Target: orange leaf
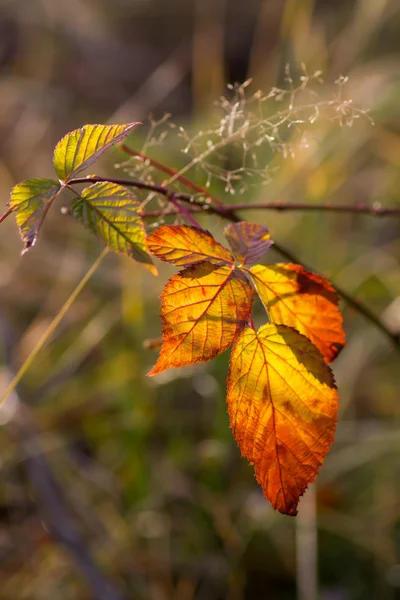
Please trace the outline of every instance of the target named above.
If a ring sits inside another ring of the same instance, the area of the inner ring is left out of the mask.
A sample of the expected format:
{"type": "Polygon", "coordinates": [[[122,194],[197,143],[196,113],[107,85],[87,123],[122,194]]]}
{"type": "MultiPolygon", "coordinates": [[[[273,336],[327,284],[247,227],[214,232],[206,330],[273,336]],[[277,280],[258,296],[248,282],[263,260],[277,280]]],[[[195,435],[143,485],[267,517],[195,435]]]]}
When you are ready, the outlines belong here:
{"type": "Polygon", "coordinates": [[[270,235],[266,226],[243,221],[235,224],[230,224],[225,228],[224,232],[235,257],[241,265],[247,265],[254,264],[270,247],[273,243],[270,237],[270,235]]]}
{"type": "Polygon", "coordinates": [[[213,358],[228,348],[237,337],[249,319],[254,292],[245,275],[230,265],[215,266],[206,261],[186,268],[169,280],[161,296],[162,300],[163,344],[156,364],[148,375],[154,375],[172,367],[179,367],[198,362],[204,362],[213,358]]]}
{"type": "Polygon", "coordinates": [[[261,484],[265,495],[275,509],[284,514],[295,515],[300,496],[314,479],[333,441],[338,407],[337,392],[332,373],[319,352],[308,339],[293,329],[282,325],[266,324],[256,332],[250,328],[245,329],[233,347],[227,384],[228,388],[227,398],[231,427],[243,455],[254,464],[257,481],[261,484]]]}
{"type": "Polygon", "coordinates": [[[268,266],[256,265],[251,267],[249,271],[259,294],[273,322],[284,324],[293,327],[306,336],[314,343],[324,356],[326,362],[330,362],[334,359],[345,344],[345,336],[342,325],[343,321],[338,306],[338,298],[333,288],[328,281],[318,275],[312,274],[299,265],[282,263],[268,266]]]}
{"type": "Polygon", "coordinates": [[[148,247],[153,254],[162,260],[169,262],[177,266],[187,266],[192,264],[196,264],[205,260],[214,264],[233,263],[233,258],[230,252],[215,240],[209,232],[185,225],[179,226],[178,225],[172,226],[166,225],[160,227],[147,237],[147,243],[148,247]]]}

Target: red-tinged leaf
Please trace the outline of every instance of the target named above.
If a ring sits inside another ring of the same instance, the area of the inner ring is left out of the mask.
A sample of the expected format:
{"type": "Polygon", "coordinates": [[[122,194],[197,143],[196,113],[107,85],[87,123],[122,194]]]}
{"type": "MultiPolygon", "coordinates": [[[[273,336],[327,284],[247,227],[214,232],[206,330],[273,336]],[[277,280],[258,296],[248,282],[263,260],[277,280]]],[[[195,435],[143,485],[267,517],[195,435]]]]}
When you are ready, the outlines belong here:
{"type": "Polygon", "coordinates": [[[263,225],[243,221],[235,224],[230,224],[226,227],[224,232],[235,257],[241,265],[249,265],[253,264],[263,256],[273,243],[267,228],[263,225]]]}
{"type": "Polygon", "coordinates": [[[107,149],[123,140],[138,123],[134,122],[129,124],[119,125],[86,125],[69,133],[60,140],[55,149],[53,162],[58,177],[63,181],[67,181],[81,171],[94,163],[107,149]]]}
{"type": "Polygon", "coordinates": [[[259,294],[273,322],[287,325],[295,328],[310,339],[322,353],[327,363],[334,359],[345,344],[345,335],[343,329],[343,320],[338,307],[338,298],[332,286],[322,277],[309,272],[299,265],[289,264],[277,264],[268,266],[256,265],[248,269],[259,294]]]}
{"type": "Polygon", "coordinates": [[[333,441],[338,407],[337,392],[332,373],[320,353],[308,339],[293,329],[282,325],[267,324],[256,332],[249,327],[244,330],[233,346],[227,385],[227,398],[231,427],[242,453],[254,466],[257,480],[262,486],[265,495],[276,510],[288,515],[295,515],[300,497],[315,477],[333,441]]]}
{"type": "Polygon", "coordinates": [[[169,280],[162,294],[163,343],[158,361],[148,375],[155,375],[172,367],[179,367],[199,362],[204,362],[213,358],[228,348],[249,320],[254,292],[245,275],[241,272],[228,265],[215,266],[206,261],[186,268],[169,280]]]}
{"type": "Polygon", "coordinates": [[[160,227],[152,233],[148,235],[147,240],[148,247],[153,254],[162,260],[178,266],[188,266],[192,264],[196,264],[205,260],[214,264],[233,263],[233,258],[230,252],[215,240],[209,232],[185,225],[180,226],[176,225],[166,225],[160,227]]]}

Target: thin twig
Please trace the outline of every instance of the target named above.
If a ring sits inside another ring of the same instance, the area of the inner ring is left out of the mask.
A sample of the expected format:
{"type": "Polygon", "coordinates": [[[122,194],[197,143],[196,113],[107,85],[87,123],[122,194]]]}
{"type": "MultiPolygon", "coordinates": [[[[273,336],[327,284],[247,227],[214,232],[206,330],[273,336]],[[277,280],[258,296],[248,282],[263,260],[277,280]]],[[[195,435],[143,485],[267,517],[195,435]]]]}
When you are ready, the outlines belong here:
{"type": "MultiPolygon", "coordinates": [[[[300,206],[294,203],[273,202],[260,204],[256,203],[248,203],[212,206],[198,201],[189,195],[179,193],[175,194],[165,187],[149,184],[134,180],[106,179],[98,177],[71,179],[70,184],[90,182],[105,181],[127,185],[159,193],[165,197],[174,204],[171,199],[184,201],[192,204],[185,212],[199,212],[199,209],[216,214],[222,218],[236,223],[241,220],[235,211],[248,209],[277,210],[337,210],[337,212],[351,212],[357,214],[370,214],[376,216],[385,214],[398,215],[398,209],[386,209],[373,206],[369,209],[366,205],[341,205],[340,209],[333,208],[334,205],[325,204],[321,205],[310,205],[304,204],[300,206]]],[[[377,327],[395,346],[400,352],[400,335],[391,332],[381,320],[363,304],[338,286],[331,282],[339,296],[349,305],[377,327]]],[[[273,248],[283,257],[293,263],[300,264],[308,270],[314,271],[314,269],[306,266],[297,256],[275,241],[273,248]]],[[[169,213],[158,212],[144,213],[143,217],[165,215],[169,213]]],[[[168,211],[172,214],[182,213],[182,207],[173,206],[175,210],[168,211]]]]}
{"type": "MultiPolygon", "coordinates": [[[[306,212],[311,211],[363,214],[374,216],[396,216],[400,217],[400,207],[384,207],[379,203],[368,205],[364,203],[348,204],[339,204],[321,203],[313,204],[279,201],[225,204],[220,203],[216,207],[195,199],[192,195],[181,193],[174,193],[165,186],[145,183],[137,180],[112,178],[92,177],[84,177],[70,180],[69,185],[84,183],[108,182],[150,191],[158,193],[166,198],[170,197],[189,203],[194,207],[199,207],[203,210],[207,207],[208,211],[223,216],[234,211],[241,210],[263,210],[286,211],[302,211],[306,212]]],[[[210,198],[207,193],[203,188],[199,188],[199,192],[210,198]]],[[[162,211],[151,214],[154,216],[158,216],[164,213],[162,211]]],[[[188,212],[196,212],[197,208],[191,208],[188,212]]]]}
{"type": "Polygon", "coordinates": [[[125,144],[121,144],[120,149],[130,156],[139,158],[143,162],[147,162],[160,171],[173,177],[177,177],[178,180],[188,188],[196,192],[203,194],[218,206],[223,206],[223,203],[214,196],[210,194],[202,187],[183,176],[175,169],[171,168],[164,164],[142,153],[132,149],[125,144]]]}
{"type": "Polygon", "coordinates": [[[369,205],[364,203],[348,204],[340,204],[320,203],[314,204],[278,201],[267,202],[239,203],[224,206],[226,210],[265,210],[288,211],[310,211],[335,212],[342,213],[365,214],[373,216],[396,216],[400,217],[400,207],[389,207],[391,208],[382,207],[380,203],[376,203],[369,205]]]}
{"type": "Polygon", "coordinates": [[[10,207],[4,214],[0,216],[0,224],[12,213],[12,209],[10,207]]]}
{"type": "MultiPolygon", "coordinates": [[[[202,210],[216,214],[225,219],[236,223],[241,219],[236,215],[236,210],[300,210],[307,211],[311,210],[345,212],[357,214],[367,214],[377,216],[400,215],[400,208],[385,208],[378,205],[368,206],[364,204],[348,205],[336,205],[324,204],[314,205],[278,202],[258,203],[242,203],[226,205],[209,205],[195,199],[189,194],[174,193],[164,186],[149,184],[135,180],[112,178],[92,177],[72,178],[68,185],[86,183],[109,182],[155,192],[165,196],[174,206],[174,210],[168,211],[172,214],[183,213],[194,225],[194,219],[189,218],[190,213],[202,210]],[[179,200],[192,204],[183,212],[183,208],[177,201],[179,200]]],[[[400,351],[400,336],[391,332],[380,319],[363,304],[338,286],[332,284],[340,296],[354,309],[361,314],[383,332],[400,351]]],[[[279,244],[275,242],[274,249],[283,257],[293,262],[304,265],[294,254],[279,244]]],[[[169,214],[161,211],[145,212],[144,217],[165,215],[169,214]]],[[[0,405],[5,400],[4,396],[0,401],[0,405]]],[[[11,389],[6,391],[7,396],[12,390],[11,389]]],[[[3,220],[7,217],[3,214],[3,220]]],[[[202,194],[205,192],[201,187],[202,194]]],[[[25,370],[20,376],[24,374],[25,370]]]]}
{"type": "MultiPolygon", "coordinates": [[[[365,204],[346,205],[342,204],[337,205],[323,204],[316,204],[312,205],[300,203],[295,203],[280,201],[272,201],[270,202],[224,204],[223,209],[227,213],[237,210],[248,210],[277,211],[328,212],[359,214],[382,217],[386,216],[395,217],[400,217],[400,207],[387,208],[375,205],[370,206],[365,204]]],[[[216,210],[211,206],[191,201],[192,206],[187,208],[188,212],[193,213],[206,211],[221,215],[221,210],[216,210]]],[[[153,211],[145,212],[142,216],[149,217],[154,217],[163,216],[166,211],[153,211]]],[[[176,211],[172,210],[168,212],[173,215],[176,211]]],[[[186,201],[185,197],[179,199],[186,201]]]]}
{"type": "MultiPolygon", "coordinates": [[[[68,187],[75,184],[105,182],[115,183],[124,186],[128,186],[155,192],[160,194],[164,196],[171,196],[173,193],[169,190],[163,186],[159,185],[148,184],[137,180],[128,179],[112,178],[107,177],[107,178],[96,176],[91,177],[83,177],[70,179],[68,182],[68,187]]],[[[175,194],[174,193],[175,197],[182,196],[179,194],[175,194]]],[[[189,198],[192,196],[186,195],[183,196],[189,198]]]]}
{"type": "Polygon", "coordinates": [[[187,210],[184,206],[182,206],[174,196],[170,196],[169,200],[173,205],[179,213],[186,217],[189,222],[195,227],[201,230],[201,226],[193,217],[187,210]]]}

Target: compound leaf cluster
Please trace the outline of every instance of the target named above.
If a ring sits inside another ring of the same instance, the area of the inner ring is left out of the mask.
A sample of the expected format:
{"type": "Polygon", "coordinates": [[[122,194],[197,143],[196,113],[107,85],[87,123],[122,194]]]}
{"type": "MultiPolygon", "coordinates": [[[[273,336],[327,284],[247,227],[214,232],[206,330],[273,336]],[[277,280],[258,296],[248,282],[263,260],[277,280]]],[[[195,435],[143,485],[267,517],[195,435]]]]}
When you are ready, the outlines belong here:
{"type": "Polygon", "coordinates": [[[183,269],[168,281],[162,294],[161,316],[163,324],[161,353],[149,375],[155,375],[166,369],[210,360],[233,344],[227,386],[227,400],[231,426],[242,453],[254,465],[256,477],[273,507],[285,514],[295,515],[300,497],[315,477],[333,441],[338,407],[338,396],[332,373],[328,365],[345,343],[337,296],[328,282],[297,265],[289,264],[268,265],[252,264],[262,256],[272,243],[266,226],[239,221],[224,230],[232,253],[214,240],[210,233],[190,226],[163,226],[147,237],[148,247],[154,255],[183,269]],[[251,281],[263,302],[270,322],[256,331],[253,326],[251,314],[254,291],[251,281]]]}
{"type": "MultiPolygon", "coordinates": [[[[166,283],[161,298],[162,339],[159,357],[149,375],[155,375],[167,369],[208,361],[232,346],[227,387],[227,401],[231,427],[242,453],[254,466],[256,478],[274,508],[285,514],[295,515],[300,497],[315,477],[333,441],[338,407],[338,396],[332,373],[328,365],[346,343],[336,293],[328,281],[296,264],[258,265],[259,260],[273,243],[266,226],[247,222],[233,223],[224,229],[230,250],[217,242],[209,232],[197,227],[185,225],[163,225],[146,237],[140,205],[135,196],[125,185],[90,177],[93,184],[74,194],[69,213],[98,237],[113,251],[130,256],[157,276],[151,255],[182,269],[166,283]],[[252,305],[256,292],[264,305],[268,322],[256,331],[252,319],[252,305]]],[[[85,182],[85,178],[75,179],[76,175],[93,164],[102,153],[125,138],[137,123],[123,125],[87,125],[66,135],[57,145],[54,154],[54,168],[59,179],[32,179],[19,183],[12,191],[8,209],[14,213],[26,251],[33,246],[49,209],[61,191],[85,182]]]]}

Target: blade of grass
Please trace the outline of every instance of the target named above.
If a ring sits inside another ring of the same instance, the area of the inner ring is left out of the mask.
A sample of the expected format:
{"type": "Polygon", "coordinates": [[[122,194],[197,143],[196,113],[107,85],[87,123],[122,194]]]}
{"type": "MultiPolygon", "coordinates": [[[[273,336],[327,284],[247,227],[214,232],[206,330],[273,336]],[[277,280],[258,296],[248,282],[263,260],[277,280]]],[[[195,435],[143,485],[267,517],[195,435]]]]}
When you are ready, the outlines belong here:
{"type": "Polygon", "coordinates": [[[34,361],[40,351],[44,345],[49,339],[63,318],[86,284],[95,272],[108,252],[109,252],[108,248],[105,248],[87,272],[86,272],[52,321],[49,326],[40,338],[2,395],[0,399],[0,407],[4,404],[8,397],[13,392],[20,381],[34,361]]]}

